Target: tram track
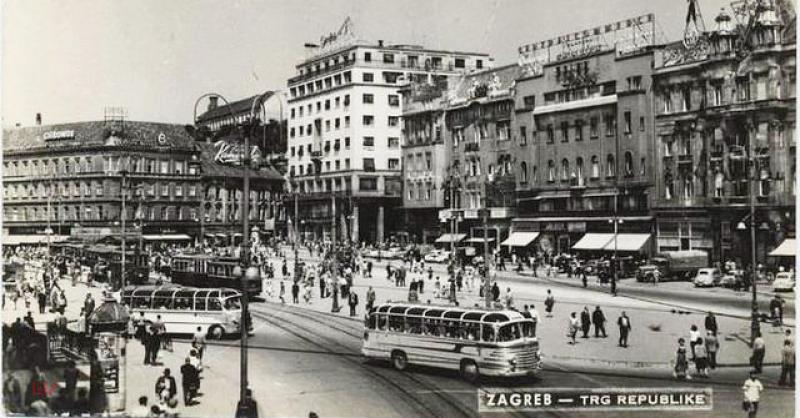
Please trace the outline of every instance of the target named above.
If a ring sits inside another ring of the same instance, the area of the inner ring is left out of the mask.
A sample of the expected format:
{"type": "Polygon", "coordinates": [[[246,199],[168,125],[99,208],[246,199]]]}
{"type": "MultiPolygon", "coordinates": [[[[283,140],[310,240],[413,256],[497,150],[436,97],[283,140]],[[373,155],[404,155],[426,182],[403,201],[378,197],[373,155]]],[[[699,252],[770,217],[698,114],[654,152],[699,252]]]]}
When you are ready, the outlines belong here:
{"type": "MultiPolygon", "coordinates": [[[[410,400],[409,404],[420,413],[416,416],[435,417],[476,417],[477,413],[468,408],[457,400],[443,393],[436,387],[408,373],[396,374],[391,370],[372,367],[364,362],[359,352],[359,357],[351,356],[340,356],[341,359],[356,366],[370,376],[384,385],[402,394],[404,399],[410,400]],[[426,399],[416,391],[422,389],[449,407],[447,412],[438,411],[430,405],[430,399],[426,399]],[[410,383],[406,384],[397,381],[399,375],[410,383]]],[[[271,316],[267,313],[252,311],[253,316],[268,323],[325,352],[336,353],[332,345],[340,347],[352,352],[352,348],[341,343],[332,338],[326,337],[312,332],[292,323],[287,315],[277,315],[271,316]]],[[[309,317],[304,318],[330,327],[330,321],[326,322],[309,317]]],[[[278,309],[280,313],[304,317],[291,311],[278,309]]],[[[337,327],[333,329],[341,333],[345,331],[337,327]]],[[[352,336],[350,332],[345,333],[352,336]]]]}

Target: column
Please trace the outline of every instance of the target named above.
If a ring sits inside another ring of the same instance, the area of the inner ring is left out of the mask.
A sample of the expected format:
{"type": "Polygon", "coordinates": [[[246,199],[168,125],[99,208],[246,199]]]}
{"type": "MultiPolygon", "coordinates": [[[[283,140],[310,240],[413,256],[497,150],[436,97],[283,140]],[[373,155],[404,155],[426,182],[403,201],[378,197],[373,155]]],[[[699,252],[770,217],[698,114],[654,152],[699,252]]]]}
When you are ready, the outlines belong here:
{"type": "Polygon", "coordinates": [[[352,215],[351,225],[352,237],[354,243],[358,244],[360,240],[359,237],[359,205],[356,203],[353,204],[352,215]]]}
{"type": "Polygon", "coordinates": [[[384,206],[381,204],[378,208],[377,218],[376,241],[381,242],[384,240],[384,206]]]}

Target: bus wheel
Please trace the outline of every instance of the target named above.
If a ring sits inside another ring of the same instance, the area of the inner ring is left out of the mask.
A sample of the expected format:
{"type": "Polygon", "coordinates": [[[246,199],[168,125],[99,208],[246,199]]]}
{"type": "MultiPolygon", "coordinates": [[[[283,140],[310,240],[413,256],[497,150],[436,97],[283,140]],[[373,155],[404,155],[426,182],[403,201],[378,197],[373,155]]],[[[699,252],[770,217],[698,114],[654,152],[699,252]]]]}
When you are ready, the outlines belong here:
{"type": "Polygon", "coordinates": [[[402,371],[406,369],[408,365],[407,357],[404,352],[400,351],[393,351],[391,355],[392,363],[395,369],[402,371]]]}
{"type": "Polygon", "coordinates": [[[217,325],[215,325],[210,328],[208,332],[208,336],[212,339],[216,340],[220,340],[223,338],[224,334],[224,330],[221,326],[217,325]]]}
{"type": "Polygon", "coordinates": [[[462,378],[466,381],[470,383],[477,383],[480,377],[479,370],[477,365],[474,361],[470,360],[462,360],[460,370],[462,378]]]}

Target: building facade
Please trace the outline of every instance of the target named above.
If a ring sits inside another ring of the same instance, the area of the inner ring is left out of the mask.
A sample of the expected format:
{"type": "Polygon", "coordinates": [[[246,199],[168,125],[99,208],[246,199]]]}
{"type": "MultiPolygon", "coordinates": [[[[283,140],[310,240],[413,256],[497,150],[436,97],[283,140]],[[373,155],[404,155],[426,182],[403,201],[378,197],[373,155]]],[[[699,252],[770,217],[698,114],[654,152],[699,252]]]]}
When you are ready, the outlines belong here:
{"type": "Polygon", "coordinates": [[[401,127],[402,103],[399,87],[406,82],[435,82],[435,77],[464,72],[491,65],[491,59],[484,54],[433,51],[414,46],[374,44],[345,40],[347,30],[340,30],[338,40],[327,40],[320,46],[313,49],[310,57],[296,66],[298,75],[288,80],[288,173],[291,196],[287,196],[287,208],[297,207],[297,227],[306,238],[327,238],[330,234],[334,201],[342,235],[354,241],[382,241],[403,230],[402,219],[401,127]]]}
{"type": "Polygon", "coordinates": [[[722,11],[716,18],[713,30],[693,44],[681,42],[667,46],[654,75],[656,131],[654,168],[658,173],[653,191],[658,251],[700,249],[708,251],[712,261],[735,261],[740,265],[750,265],[750,223],[757,225],[756,264],[769,263],[768,253],[785,239],[794,236],[796,188],[795,92],[796,88],[795,29],[794,19],[783,21],[784,13],[768,1],[760,14],[733,17],[722,11]],[[749,218],[751,199],[755,207],[755,219],[749,218]],[[749,28],[744,23],[751,17],[754,24],[749,28]]]}
{"type": "Polygon", "coordinates": [[[526,46],[519,51],[533,54],[533,59],[524,62],[523,74],[516,83],[513,155],[517,156],[516,187],[518,198],[518,216],[513,221],[513,233],[525,233],[524,237],[509,240],[508,251],[563,253],[580,250],[600,253],[616,249],[637,253],[649,253],[652,222],[649,191],[654,177],[653,162],[652,69],[655,57],[652,34],[653,15],[647,15],[526,46]],[[615,229],[624,235],[625,244],[611,243],[615,229]],[[606,42],[615,39],[640,39],[639,43],[606,42]],[[627,28],[629,33],[618,37],[618,28],[627,28]]]}

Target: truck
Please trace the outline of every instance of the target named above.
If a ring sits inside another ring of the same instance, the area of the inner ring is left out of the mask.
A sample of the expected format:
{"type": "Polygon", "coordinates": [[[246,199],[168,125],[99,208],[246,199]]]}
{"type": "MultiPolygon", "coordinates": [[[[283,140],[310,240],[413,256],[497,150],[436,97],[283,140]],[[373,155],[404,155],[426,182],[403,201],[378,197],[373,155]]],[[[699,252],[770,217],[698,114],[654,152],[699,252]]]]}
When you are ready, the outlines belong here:
{"type": "Polygon", "coordinates": [[[671,251],[663,252],[652,258],[645,264],[638,268],[636,276],[637,281],[642,282],[652,282],[655,277],[655,271],[658,270],[658,281],[673,281],[688,280],[695,275],[699,268],[708,267],[708,256],[707,252],[699,250],[684,250],[682,251],[671,251]]]}

